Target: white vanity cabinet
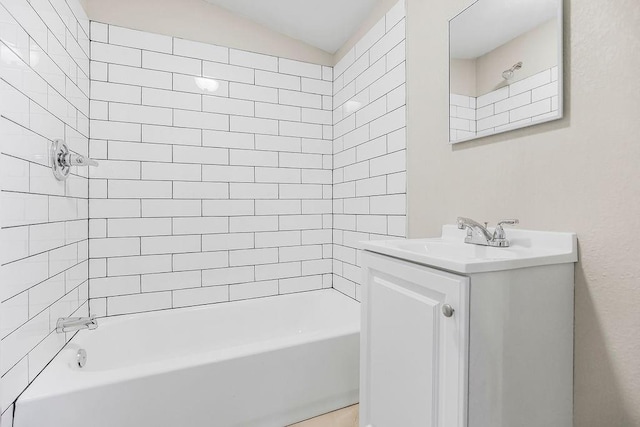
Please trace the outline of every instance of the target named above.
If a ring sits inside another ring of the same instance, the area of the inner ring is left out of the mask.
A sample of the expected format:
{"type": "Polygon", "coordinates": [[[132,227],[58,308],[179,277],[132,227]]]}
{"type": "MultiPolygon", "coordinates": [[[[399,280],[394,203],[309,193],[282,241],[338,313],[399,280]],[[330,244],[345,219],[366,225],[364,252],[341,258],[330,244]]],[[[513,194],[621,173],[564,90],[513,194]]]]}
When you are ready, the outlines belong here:
{"type": "MultiPolygon", "coordinates": [[[[573,281],[575,256],[551,257],[548,250],[537,262],[495,263],[495,252],[486,264],[479,261],[486,250],[468,245],[460,249],[474,252],[474,261],[460,264],[455,272],[447,263],[403,255],[402,251],[384,247],[384,242],[364,243],[361,258],[363,269],[362,298],[360,427],[572,427],[573,333],[573,281]],[[447,271],[438,265],[448,265],[447,271]]],[[[504,253],[512,262],[516,249],[504,253]]],[[[575,234],[568,245],[575,252],[575,234]]],[[[415,247],[407,246],[403,250],[415,251],[415,247]]]]}

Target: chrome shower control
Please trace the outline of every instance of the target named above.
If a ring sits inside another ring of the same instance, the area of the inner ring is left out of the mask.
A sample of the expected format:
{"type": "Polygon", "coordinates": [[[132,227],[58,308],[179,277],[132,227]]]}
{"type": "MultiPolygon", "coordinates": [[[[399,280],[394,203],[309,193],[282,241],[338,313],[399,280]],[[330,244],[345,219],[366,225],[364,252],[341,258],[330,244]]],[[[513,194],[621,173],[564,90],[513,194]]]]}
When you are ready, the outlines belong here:
{"type": "Polygon", "coordinates": [[[51,166],[53,173],[57,180],[64,181],[70,173],[72,166],[98,166],[98,162],[94,160],[77,154],[71,153],[68,147],[64,141],[59,139],[53,141],[51,148],[51,166]]]}

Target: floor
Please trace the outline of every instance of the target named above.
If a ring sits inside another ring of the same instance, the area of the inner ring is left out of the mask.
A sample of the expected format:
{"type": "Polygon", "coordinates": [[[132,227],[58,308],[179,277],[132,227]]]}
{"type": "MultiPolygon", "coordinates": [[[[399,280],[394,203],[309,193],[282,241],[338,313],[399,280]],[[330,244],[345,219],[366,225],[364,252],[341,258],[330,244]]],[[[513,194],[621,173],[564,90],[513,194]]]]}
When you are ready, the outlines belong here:
{"type": "Polygon", "coordinates": [[[359,409],[358,405],[353,405],[330,413],[289,426],[290,427],[359,427],[359,409]]]}

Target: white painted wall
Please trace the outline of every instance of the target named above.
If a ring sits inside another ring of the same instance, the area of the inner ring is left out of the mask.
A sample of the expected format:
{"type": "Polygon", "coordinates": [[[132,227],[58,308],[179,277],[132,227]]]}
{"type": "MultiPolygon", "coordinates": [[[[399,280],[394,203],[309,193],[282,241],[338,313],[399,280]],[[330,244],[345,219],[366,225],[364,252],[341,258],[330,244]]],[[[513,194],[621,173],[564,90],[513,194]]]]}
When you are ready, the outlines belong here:
{"type": "Polygon", "coordinates": [[[1,158],[0,177],[0,258],[2,282],[0,294],[0,332],[2,357],[0,363],[0,408],[3,425],[10,422],[13,402],[73,334],[61,335],[54,332],[57,317],[84,316],[88,311],[88,189],[87,168],[73,168],[67,182],[57,182],[49,167],[49,146],[52,139],[65,138],[71,150],[82,155],[88,155],[89,113],[89,22],[80,4],[74,0],[39,0],[27,1],[1,0],[0,5],[0,143],[1,158]]]}
{"type": "Polygon", "coordinates": [[[459,214],[493,222],[501,218],[518,217],[522,228],[578,232],[580,260],[576,268],[575,367],[575,427],[627,426],[640,425],[640,341],[637,334],[640,321],[638,282],[640,278],[639,242],[633,230],[640,229],[640,172],[639,115],[640,109],[639,51],[640,5],[636,0],[605,2],[595,0],[565,1],[565,119],[453,146],[448,144],[448,20],[472,2],[465,0],[442,2],[408,0],[407,45],[408,85],[409,237],[437,236],[443,223],[452,223],[459,214]]]}

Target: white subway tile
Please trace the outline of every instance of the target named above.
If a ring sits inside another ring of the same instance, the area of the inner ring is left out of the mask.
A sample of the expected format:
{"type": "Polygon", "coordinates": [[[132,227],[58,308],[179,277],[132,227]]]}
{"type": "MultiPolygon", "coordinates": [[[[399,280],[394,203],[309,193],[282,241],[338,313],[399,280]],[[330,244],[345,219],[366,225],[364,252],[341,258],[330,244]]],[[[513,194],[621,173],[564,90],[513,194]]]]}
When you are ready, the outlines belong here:
{"type": "Polygon", "coordinates": [[[173,182],[173,195],[174,199],[225,199],[229,197],[229,186],[227,183],[205,182],[173,182]]]}
{"type": "Polygon", "coordinates": [[[109,238],[118,237],[154,236],[161,235],[170,235],[171,233],[172,223],[170,218],[128,218],[126,219],[109,219],[107,223],[108,235],[109,238]]]}
{"type": "Polygon", "coordinates": [[[218,62],[228,63],[229,59],[229,49],[225,47],[217,46],[210,44],[176,38],[174,38],[173,54],[178,55],[218,62]]]}
{"type": "Polygon", "coordinates": [[[232,64],[252,68],[271,71],[278,71],[278,58],[273,56],[260,54],[251,52],[233,49],[230,49],[229,54],[229,62],[232,64]]]}
{"type": "Polygon", "coordinates": [[[248,266],[246,267],[235,267],[205,270],[202,271],[202,278],[203,286],[211,286],[226,285],[240,283],[251,282],[255,280],[254,273],[254,266],[248,266]]]}
{"type": "Polygon", "coordinates": [[[552,99],[548,98],[510,111],[509,114],[510,122],[513,122],[536,116],[546,113],[551,112],[551,100],[552,99]]]}
{"type": "Polygon", "coordinates": [[[202,177],[203,181],[213,181],[225,183],[230,182],[254,182],[254,167],[234,166],[216,166],[202,165],[202,177]]]}
{"type": "Polygon", "coordinates": [[[169,163],[142,163],[142,179],[149,180],[160,180],[164,181],[171,180],[194,181],[201,181],[201,169],[200,165],[191,164],[169,163]]]}
{"type": "MultiPolygon", "coordinates": [[[[136,143],[113,141],[108,141],[108,153],[109,159],[115,160],[146,161],[160,161],[167,162],[172,160],[172,147],[167,145],[158,144],[136,143]]],[[[92,151],[91,157],[95,157],[95,155],[92,151]]]]}
{"type": "Polygon", "coordinates": [[[268,103],[256,102],[255,105],[255,117],[274,119],[294,121],[301,121],[301,111],[300,107],[289,106],[285,105],[280,105],[268,103]]]}
{"type": "Polygon", "coordinates": [[[204,96],[202,99],[202,111],[226,114],[248,116],[254,116],[254,102],[245,100],[213,96],[204,96]]]}
{"type": "Polygon", "coordinates": [[[247,83],[252,84],[254,83],[254,70],[249,68],[242,67],[205,61],[203,64],[203,76],[215,79],[220,79],[230,81],[247,83]]]}
{"type": "Polygon", "coordinates": [[[298,200],[255,200],[255,215],[274,215],[297,214],[301,214],[301,202],[298,200]]]}
{"type": "Polygon", "coordinates": [[[140,67],[142,64],[142,52],[141,50],[104,43],[95,42],[91,42],[91,60],[114,64],[126,65],[136,67],[140,67]]]}
{"type": "Polygon", "coordinates": [[[229,152],[229,162],[231,165],[254,166],[269,166],[278,167],[278,153],[274,152],[267,152],[244,150],[239,150],[231,149],[229,152]]]}
{"type": "Polygon", "coordinates": [[[278,184],[252,183],[230,183],[230,199],[278,199],[278,184]]]}
{"type": "Polygon", "coordinates": [[[154,255],[150,256],[139,256],[125,257],[109,258],[107,261],[107,272],[109,276],[119,276],[171,271],[171,255],[154,255]]]}
{"type": "Polygon", "coordinates": [[[108,69],[108,81],[114,83],[121,83],[131,85],[157,88],[162,89],[172,89],[172,77],[171,73],[165,72],[112,64],[109,64],[108,69]]]}
{"type": "Polygon", "coordinates": [[[280,135],[287,136],[299,137],[312,138],[316,138],[320,139],[323,138],[322,127],[321,125],[314,124],[308,123],[294,122],[280,121],[279,128],[280,135]]]}
{"type": "Polygon", "coordinates": [[[278,262],[278,249],[274,248],[267,249],[254,249],[230,251],[229,254],[229,262],[230,266],[237,266],[258,265],[276,263],[278,262]]]}
{"type": "Polygon", "coordinates": [[[142,104],[152,106],[184,109],[191,110],[201,110],[202,106],[202,99],[200,95],[180,92],[148,88],[142,88],[142,104]]]}
{"type": "Polygon", "coordinates": [[[282,294],[322,289],[322,276],[312,276],[296,278],[280,279],[279,282],[279,293],[282,294]]]}
{"type": "Polygon", "coordinates": [[[275,232],[261,232],[255,233],[255,247],[258,248],[292,246],[296,246],[301,244],[301,231],[277,231],[275,232]]]}
{"type": "Polygon", "coordinates": [[[167,108],[145,106],[128,104],[110,103],[109,106],[109,117],[111,121],[127,122],[147,124],[164,125],[172,125],[172,110],[167,108]]]}
{"type": "Polygon", "coordinates": [[[184,74],[200,76],[202,72],[202,61],[194,59],[167,54],[146,51],[142,51],[142,67],[148,69],[158,70],[184,74]]]}
{"type": "Polygon", "coordinates": [[[140,293],[140,276],[123,276],[119,277],[107,277],[92,279],[90,280],[89,285],[91,288],[91,298],[99,298],[120,295],[127,295],[140,293]]]}
{"type": "Polygon", "coordinates": [[[209,287],[195,288],[191,289],[177,290],[173,292],[173,306],[174,308],[216,303],[229,301],[229,290],[227,286],[211,286],[209,287]]]}
{"type": "Polygon", "coordinates": [[[107,299],[107,315],[111,316],[124,314],[144,312],[171,308],[171,292],[155,292],[153,293],[149,293],[133,295],[109,297],[107,299]]]}
{"type": "Polygon", "coordinates": [[[224,200],[206,201],[203,201],[203,215],[208,216],[227,216],[250,215],[254,214],[254,200],[224,200]]]}
{"type": "Polygon", "coordinates": [[[203,112],[179,110],[174,110],[173,115],[173,122],[174,126],[194,128],[216,130],[220,130],[229,131],[229,116],[225,115],[203,112]]]}
{"type": "Polygon", "coordinates": [[[301,230],[318,229],[322,228],[322,216],[318,215],[288,215],[286,216],[281,216],[279,223],[280,230],[286,231],[287,230],[301,230]]]}
{"type": "Polygon", "coordinates": [[[531,92],[527,91],[518,95],[512,96],[504,100],[494,103],[495,114],[497,114],[523,106],[531,103],[531,92]]]}
{"type": "Polygon", "coordinates": [[[202,145],[206,146],[250,149],[254,148],[254,135],[249,133],[227,132],[214,131],[204,130],[202,136],[203,138],[202,145]]]}
{"type": "Polygon", "coordinates": [[[373,138],[386,134],[406,126],[406,107],[403,107],[396,109],[370,123],[370,136],[373,138]]]}
{"type": "Polygon", "coordinates": [[[183,272],[160,273],[154,274],[146,274],[141,276],[141,288],[142,292],[154,292],[180,289],[193,288],[201,286],[201,276],[200,271],[185,271],[183,272]]]}
{"type": "Polygon", "coordinates": [[[278,282],[276,279],[271,281],[265,281],[249,283],[236,284],[229,287],[231,301],[262,297],[274,295],[278,295],[278,282]]]}
{"type": "Polygon", "coordinates": [[[202,211],[200,200],[142,200],[142,217],[175,217],[200,216],[202,211]]]}
{"type": "Polygon", "coordinates": [[[107,238],[105,239],[91,239],[89,243],[89,248],[92,258],[104,258],[122,256],[140,255],[140,238],[107,238]]]}
{"type": "Polygon", "coordinates": [[[311,94],[302,92],[294,91],[283,89],[279,89],[279,102],[280,104],[296,106],[302,107],[322,109],[322,96],[317,94],[311,94]]]}
{"type": "Polygon", "coordinates": [[[253,233],[233,233],[229,234],[218,234],[202,235],[202,251],[221,251],[241,249],[247,249],[254,248],[254,237],[253,233]]]}
{"type": "Polygon", "coordinates": [[[134,104],[140,104],[142,99],[141,88],[136,86],[127,85],[104,82],[92,80],[91,85],[91,96],[92,100],[110,101],[134,104]]]}
{"type": "Polygon", "coordinates": [[[195,94],[214,95],[224,97],[228,97],[228,82],[209,78],[177,74],[173,74],[173,91],[190,92],[195,94]]]}
{"type": "Polygon", "coordinates": [[[143,125],[142,128],[142,141],[146,142],[185,145],[201,145],[203,131],[200,129],[193,129],[163,126],[143,125]]]}
{"type": "Polygon", "coordinates": [[[256,280],[268,280],[301,276],[301,262],[292,262],[288,263],[282,262],[277,263],[279,264],[258,265],[255,272],[256,280]]]}
{"type": "Polygon", "coordinates": [[[224,217],[198,217],[188,218],[173,218],[172,222],[173,224],[173,235],[192,234],[224,233],[228,232],[228,219],[224,217]]]}
{"type": "MultiPolygon", "coordinates": [[[[198,252],[201,250],[201,237],[198,235],[183,235],[179,236],[165,236],[143,237],[140,240],[141,247],[140,252],[143,255],[164,254],[198,252]]],[[[148,291],[144,289],[144,279],[143,282],[143,291],[148,291]]]]}
{"type": "Polygon", "coordinates": [[[296,75],[297,76],[308,77],[318,79],[322,79],[322,67],[319,65],[303,62],[281,58],[279,58],[279,71],[280,73],[296,75]]]}
{"type": "Polygon", "coordinates": [[[167,36],[125,28],[109,25],[109,43],[117,45],[126,46],[159,52],[172,53],[172,38],[167,36]]]}
{"type": "Polygon", "coordinates": [[[274,120],[245,117],[231,116],[230,121],[230,130],[236,132],[267,134],[278,135],[278,122],[274,120]]]}
{"type": "Polygon", "coordinates": [[[299,91],[301,88],[301,77],[277,73],[267,71],[255,70],[255,84],[257,85],[285,89],[289,89],[299,91]]]}

